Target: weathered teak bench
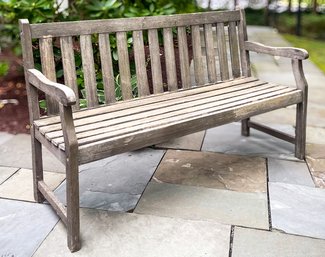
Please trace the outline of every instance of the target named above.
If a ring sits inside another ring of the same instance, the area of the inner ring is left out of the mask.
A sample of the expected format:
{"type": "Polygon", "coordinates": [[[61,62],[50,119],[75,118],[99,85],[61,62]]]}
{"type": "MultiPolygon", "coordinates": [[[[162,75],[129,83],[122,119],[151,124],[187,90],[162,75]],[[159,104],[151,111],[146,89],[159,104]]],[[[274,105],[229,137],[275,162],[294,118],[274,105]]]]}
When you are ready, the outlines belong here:
{"type": "Polygon", "coordinates": [[[308,58],[308,53],[302,49],[284,47],[276,48],[248,41],[243,10],[235,11],[199,13],[167,16],[40,24],[29,24],[28,20],[20,20],[20,24],[26,82],[27,82],[32,141],[34,185],[35,198],[39,203],[45,199],[51,204],[67,227],[68,245],[71,251],[77,251],[81,247],[79,235],[79,193],[78,170],[79,165],[124,152],[152,145],[174,138],[231,122],[242,120],[242,135],[249,136],[249,128],[254,128],[295,144],[295,156],[303,160],[305,153],[305,143],[307,86],[302,67],[302,60],[308,58]],[[249,57],[249,51],[291,58],[296,87],[289,87],[261,81],[251,76],[249,57]],[[43,180],[42,153],[42,145],[51,151],[66,167],[66,190],[67,207],[60,203],[43,180]],[[297,104],[296,133],[294,137],[248,120],[251,116],[282,108],[293,104],[297,104]],[[77,89],[74,45],[76,38],[80,45],[88,108],[79,111],[79,94],[77,89]],[[97,95],[92,36],[98,39],[106,104],[99,106],[97,95]],[[120,79],[123,101],[116,102],[111,49],[109,37],[116,37],[120,79]],[[139,97],[133,99],[130,80],[130,65],[127,44],[127,33],[132,33],[137,83],[139,97]],[[56,82],[53,48],[54,37],[60,41],[65,86],[56,82]],[[59,115],[40,116],[38,97],[38,89],[48,95],[49,110],[54,114],[57,107],[59,115]],[[38,38],[41,57],[43,74],[34,68],[32,40],[38,38]],[[143,41],[144,35],[148,36],[152,82],[152,89],[149,88],[146,63],[148,58],[143,41]],[[159,32],[162,36],[167,75],[164,84],[159,49],[159,32]],[[191,81],[189,45],[192,45],[193,55],[195,87],[191,81]],[[177,39],[179,57],[175,54],[173,37],[177,39]],[[175,58],[179,58],[180,76],[176,73],[175,58]],[[202,47],[203,43],[205,47],[205,54],[202,58],[202,47]],[[191,41],[187,40],[187,34],[191,36],[191,41]]]}

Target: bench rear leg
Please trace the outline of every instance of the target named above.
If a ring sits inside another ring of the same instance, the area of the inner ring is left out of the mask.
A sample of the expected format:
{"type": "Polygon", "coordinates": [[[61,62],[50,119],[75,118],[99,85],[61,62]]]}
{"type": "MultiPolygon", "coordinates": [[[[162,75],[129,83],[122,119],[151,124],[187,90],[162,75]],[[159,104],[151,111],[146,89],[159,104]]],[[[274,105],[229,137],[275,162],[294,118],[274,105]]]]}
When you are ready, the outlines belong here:
{"type": "Polygon", "coordinates": [[[67,236],[68,246],[71,252],[77,251],[81,248],[80,235],[80,224],[79,201],[79,182],[78,165],[77,154],[71,154],[69,159],[67,157],[66,170],[66,188],[67,210],[67,236]]]}
{"type": "Polygon", "coordinates": [[[296,113],[296,130],[295,128],[296,133],[295,152],[295,157],[302,160],[305,159],[306,138],[306,117],[307,115],[306,104],[307,103],[304,102],[297,104],[296,113]]]}
{"type": "Polygon", "coordinates": [[[36,202],[40,203],[44,202],[45,199],[41,192],[39,191],[38,187],[38,183],[39,181],[43,181],[43,173],[42,152],[42,145],[34,136],[32,131],[32,143],[31,141],[32,147],[32,160],[33,180],[33,184],[34,198],[36,202]]]}
{"type": "Polygon", "coordinates": [[[246,137],[250,136],[250,131],[249,122],[250,118],[248,118],[241,121],[241,132],[242,136],[248,136],[246,137]]]}

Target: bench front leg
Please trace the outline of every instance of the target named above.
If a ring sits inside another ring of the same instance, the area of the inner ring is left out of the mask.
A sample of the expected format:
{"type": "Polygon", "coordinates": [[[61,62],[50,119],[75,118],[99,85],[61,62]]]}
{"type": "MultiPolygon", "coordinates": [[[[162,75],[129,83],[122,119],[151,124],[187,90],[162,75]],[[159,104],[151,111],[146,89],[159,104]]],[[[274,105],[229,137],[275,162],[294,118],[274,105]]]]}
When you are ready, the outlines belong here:
{"type": "Polygon", "coordinates": [[[60,103],[60,114],[65,145],[66,161],[66,190],[67,212],[67,235],[68,246],[71,252],[77,251],[81,248],[80,237],[80,224],[79,201],[79,181],[78,158],[78,144],[73,121],[72,114],[72,110],[71,106],[65,106],[60,103]]]}

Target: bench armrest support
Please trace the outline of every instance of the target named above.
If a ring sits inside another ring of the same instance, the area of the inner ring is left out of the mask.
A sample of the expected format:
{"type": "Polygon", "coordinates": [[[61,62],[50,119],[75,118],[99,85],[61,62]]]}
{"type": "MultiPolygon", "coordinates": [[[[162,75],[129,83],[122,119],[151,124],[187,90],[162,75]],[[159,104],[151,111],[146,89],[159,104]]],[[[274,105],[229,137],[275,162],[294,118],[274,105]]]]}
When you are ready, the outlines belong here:
{"type": "Polygon", "coordinates": [[[41,91],[50,96],[60,103],[65,106],[70,106],[75,104],[76,102],[76,97],[72,89],[62,84],[57,83],[52,81],[47,78],[39,71],[35,69],[28,69],[27,74],[28,78],[28,82],[41,91]]]}
{"type": "Polygon", "coordinates": [[[248,41],[244,41],[244,46],[245,50],[254,52],[259,53],[269,54],[269,55],[285,57],[297,60],[303,60],[308,58],[309,56],[308,52],[304,49],[291,47],[275,47],[267,46],[263,44],[255,42],[248,41]]]}

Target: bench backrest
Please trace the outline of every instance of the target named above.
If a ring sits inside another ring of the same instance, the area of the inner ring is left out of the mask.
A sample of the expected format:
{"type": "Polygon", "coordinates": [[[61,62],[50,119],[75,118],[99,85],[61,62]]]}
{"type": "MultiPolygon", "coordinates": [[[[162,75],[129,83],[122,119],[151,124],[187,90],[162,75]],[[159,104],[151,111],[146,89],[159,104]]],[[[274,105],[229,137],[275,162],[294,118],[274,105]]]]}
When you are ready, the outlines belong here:
{"type": "MultiPolygon", "coordinates": [[[[241,9],[235,11],[195,13],[191,14],[132,18],[37,24],[29,24],[27,20],[21,20],[22,40],[25,69],[34,67],[32,48],[32,39],[38,39],[42,71],[50,80],[56,81],[57,68],[55,64],[59,61],[63,70],[64,83],[74,90],[79,101],[78,86],[78,80],[82,74],[88,108],[99,106],[98,93],[99,86],[104,90],[104,102],[108,104],[116,101],[116,82],[120,88],[122,101],[137,96],[144,96],[193,86],[197,86],[249,75],[248,60],[246,53],[241,46],[246,37],[246,30],[244,13],[241,9]],[[52,50],[54,45],[61,50],[61,60],[56,60],[52,50]],[[81,54],[82,70],[76,70],[77,53],[81,54]],[[135,66],[135,74],[131,74],[130,69],[133,61],[135,66]],[[165,65],[166,74],[162,72],[162,65],[165,65]],[[128,45],[132,44],[132,50],[128,52],[128,45]],[[114,65],[113,58],[117,59],[118,65],[114,65]],[[163,51],[164,61],[160,59],[163,51]],[[190,78],[193,73],[195,78],[190,78]],[[189,65],[193,59],[193,65],[189,65]],[[193,67],[194,71],[189,70],[193,67]]],[[[48,98],[49,113],[53,113],[57,110],[53,102],[48,98]]]]}

